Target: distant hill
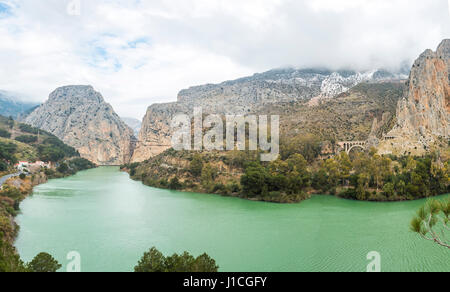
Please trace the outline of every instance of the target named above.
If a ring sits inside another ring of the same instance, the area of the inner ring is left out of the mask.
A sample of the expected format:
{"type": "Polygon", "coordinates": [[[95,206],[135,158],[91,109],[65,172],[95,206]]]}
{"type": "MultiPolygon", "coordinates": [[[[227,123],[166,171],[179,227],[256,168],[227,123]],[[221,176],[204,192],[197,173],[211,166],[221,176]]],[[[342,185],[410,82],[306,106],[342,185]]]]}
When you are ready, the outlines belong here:
{"type": "Polygon", "coordinates": [[[4,116],[0,116],[0,164],[8,163],[8,162],[12,164],[18,161],[35,161],[39,160],[44,161],[58,162],[68,158],[79,157],[80,155],[76,149],[65,144],[55,136],[45,131],[39,130],[26,124],[20,123],[4,116]]]}
{"type": "Polygon", "coordinates": [[[121,119],[134,131],[136,138],[139,134],[139,132],[141,128],[142,124],[143,123],[139,120],[134,118],[125,117],[121,117],[121,119]]]}
{"type": "Polygon", "coordinates": [[[39,105],[35,103],[25,102],[21,101],[19,97],[15,94],[6,91],[0,90],[0,115],[8,117],[11,116],[15,119],[22,117],[30,113],[34,109],[39,105]]]}

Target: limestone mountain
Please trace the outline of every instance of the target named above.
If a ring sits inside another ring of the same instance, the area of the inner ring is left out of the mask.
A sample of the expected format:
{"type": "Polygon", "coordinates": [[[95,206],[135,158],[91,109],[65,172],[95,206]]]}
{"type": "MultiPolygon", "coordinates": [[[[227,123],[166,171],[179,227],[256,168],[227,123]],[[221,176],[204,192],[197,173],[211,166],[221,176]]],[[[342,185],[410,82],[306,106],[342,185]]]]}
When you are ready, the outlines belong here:
{"type": "Polygon", "coordinates": [[[134,135],[133,130],[124,123],[114,111],[111,105],[107,104],[100,93],[96,92],[92,86],[64,86],[57,89],[49,95],[49,99],[26,118],[25,122],[33,126],[49,132],[53,134],[62,140],[67,144],[77,149],[81,156],[99,165],[119,165],[130,161],[133,151],[134,135]]]}
{"type": "Polygon", "coordinates": [[[449,80],[450,72],[450,39],[446,39],[439,46],[436,52],[427,49],[415,62],[412,68],[407,85],[408,89],[401,100],[398,104],[397,113],[397,123],[395,127],[387,136],[387,140],[382,143],[380,147],[382,153],[411,154],[421,154],[427,151],[431,146],[448,146],[448,141],[450,133],[450,84],[449,80]]]}
{"type": "Polygon", "coordinates": [[[332,71],[324,69],[278,69],[232,81],[228,81],[215,85],[211,84],[193,87],[181,91],[178,96],[178,103],[190,108],[200,105],[207,108],[209,112],[220,114],[232,113],[237,114],[247,114],[254,111],[255,106],[259,107],[280,102],[307,101],[318,97],[331,98],[347,91],[362,82],[374,82],[406,78],[404,75],[391,73],[384,70],[376,70],[364,72],[346,71],[332,71]]]}
{"type": "Polygon", "coordinates": [[[227,81],[220,84],[211,84],[193,87],[181,91],[178,95],[178,101],[173,103],[151,105],[148,109],[139,134],[139,143],[133,156],[133,161],[139,162],[161,153],[170,147],[171,141],[170,123],[173,116],[179,113],[185,113],[192,114],[194,107],[202,107],[204,113],[245,115],[259,113],[276,104],[301,103],[315,100],[314,104],[319,104],[321,99],[329,99],[347,91],[362,82],[379,82],[406,79],[403,74],[396,74],[383,70],[375,70],[367,72],[343,71],[333,71],[322,69],[278,69],[231,81],[227,81]]]}

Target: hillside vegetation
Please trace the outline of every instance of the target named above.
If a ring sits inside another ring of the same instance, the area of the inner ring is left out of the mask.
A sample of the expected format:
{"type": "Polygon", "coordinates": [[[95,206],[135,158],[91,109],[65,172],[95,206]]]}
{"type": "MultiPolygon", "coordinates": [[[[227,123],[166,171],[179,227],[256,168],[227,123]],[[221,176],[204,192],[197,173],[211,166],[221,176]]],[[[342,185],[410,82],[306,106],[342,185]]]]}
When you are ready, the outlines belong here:
{"type": "Polygon", "coordinates": [[[79,153],[74,148],[67,145],[50,133],[34,128],[28,125],[16,122],[11,118],[0,116],[0,171],[6,171],[12,167],[18,161],[26,161],[33,162],[37,161],[52,162],[56,163],[68,158],[79,157],[79,153]]]}

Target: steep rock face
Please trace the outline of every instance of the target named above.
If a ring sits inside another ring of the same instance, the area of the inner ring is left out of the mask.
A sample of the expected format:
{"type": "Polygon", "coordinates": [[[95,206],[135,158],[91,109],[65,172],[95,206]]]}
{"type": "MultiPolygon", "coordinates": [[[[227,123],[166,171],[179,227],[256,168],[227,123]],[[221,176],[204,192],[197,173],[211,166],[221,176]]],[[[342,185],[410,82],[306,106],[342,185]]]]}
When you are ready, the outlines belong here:
{"type": "Polygon", "coordinates": [[[174,103],[153,105],[148,108],[139,136],[139,141],[132,160],[136,162],[140,162],[165,151],[171,146],[171,140],[170,123],[173,116],[180,113],[192,114],[195,107],[202,107],[203,113],[224,115],[229,114],[240,115],[255,114],[275,104],[308,101],[313,99],[332,98],[365,81],[371,81],[375,82],[403,78],[402,74],[394,74],[384,71],[357,72],[351,71],[340,71],[334,72],[329,70],[307,69],[303,70],[289,69],[279,69],[231,81],[227,81],[220,84],[211,84],[193,87],[181,91],[178,95],[178,101],[174,103]]]}
{"type": "Polygon", "coordinates": [[[415,62],[411,71],[408,83],[408,89],[398,105],[397,114],[397,124],[393,130],[387,136],[391,139],[383,143],[380,149],[382,153],[394,153],[403,154],[407,153],[418,154],[422,154],[437,142],[444,143],[449,138],[450,130],[449,126],[450,120],[450,85],[449,81],[450,51],[450,40],[444,40],[439,46],[436,52],[427,49],[415,62]]]}
{"type": "Polygon", "coordinates": [[[52,133],[69,145],[77,149],[81,156],[99,165],[119,165],[130,161],[134,149],[133,144],[134,140],[133,131],[120,119],[111,106],[105,102],[101,94],[97,92],[90,86],[66,86],[57,89],[50,95],[48,101],[31,113],[26,119],[26,123],[52,133]]]}
{"type": "Polygon", "coordinates": [[[143,120],[138,139],[139,141],[136,146],[132,159],[133,162],[141,162],[146,160],[163,152],[171,147],[171,118],[179,113],[187,113],[188,109],[185,107],[176,103],[169,103],[167,104],[156,104],[149,107],[143,120]]]}

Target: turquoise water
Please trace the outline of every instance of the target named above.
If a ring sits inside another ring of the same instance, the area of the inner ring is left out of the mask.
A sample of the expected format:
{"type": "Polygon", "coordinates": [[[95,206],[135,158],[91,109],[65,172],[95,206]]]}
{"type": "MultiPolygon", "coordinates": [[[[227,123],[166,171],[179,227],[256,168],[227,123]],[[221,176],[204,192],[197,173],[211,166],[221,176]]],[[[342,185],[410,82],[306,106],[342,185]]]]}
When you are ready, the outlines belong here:
{"type": "Polygon", "coordinates": [[[134,181],[114,167],[103,167],[82,172],[68,178],[53,180],[35,188],[34,194],[21,204],[22,214],[16,218],[21,228],[16,245],[22,258],[28,262],[38,253],[44,251],[53,255],[65,266],[68,262],[65,255],[76,250],[81,256],[81,271],[131,271],[145,251],[154,246],[166,254],[187,250],[196,256],[204,252],[215,258],[222,271],[364,271],[369,262],[366,258],[370,251],[380,252],[382,271],[450,271],[450,251],[418,237],[409,231],[409,221],[424,201],[393,203],[375,203],[348,201],[326,196],[317,196],[300,204],[284,205],[256,202],[210,195],[175,192],[151,188],[134,181]]]}

